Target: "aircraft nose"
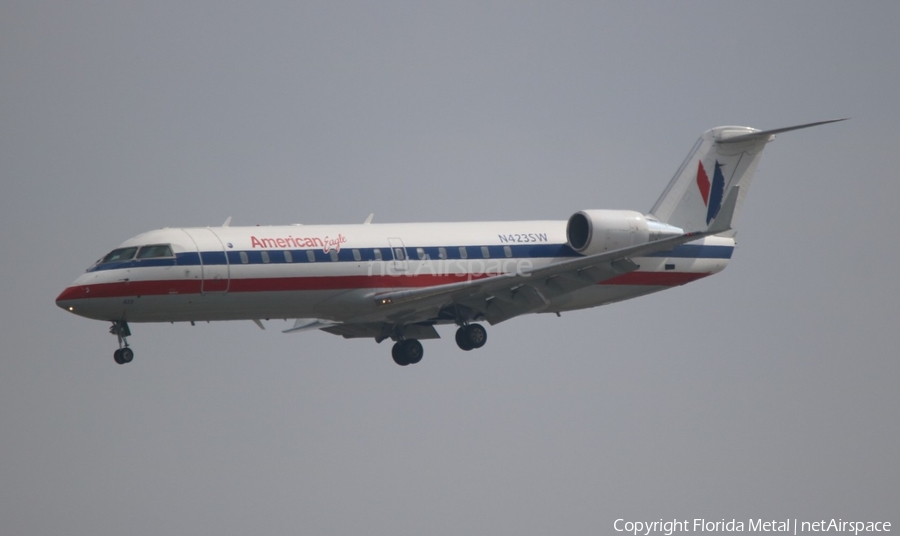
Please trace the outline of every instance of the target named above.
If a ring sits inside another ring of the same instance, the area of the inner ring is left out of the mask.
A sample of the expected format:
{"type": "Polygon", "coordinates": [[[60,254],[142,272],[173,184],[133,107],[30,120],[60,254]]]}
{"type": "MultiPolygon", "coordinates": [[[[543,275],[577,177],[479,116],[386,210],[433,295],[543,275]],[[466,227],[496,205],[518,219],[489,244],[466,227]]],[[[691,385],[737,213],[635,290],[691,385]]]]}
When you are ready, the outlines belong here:
{"type": "Polygon", "coordinates": [[[70,312],[74,312],[75,301],[84,297],[85,291],[82,287],[72,286],[62,291],[60,295],[56,299],[57,306],[70,312]]]}

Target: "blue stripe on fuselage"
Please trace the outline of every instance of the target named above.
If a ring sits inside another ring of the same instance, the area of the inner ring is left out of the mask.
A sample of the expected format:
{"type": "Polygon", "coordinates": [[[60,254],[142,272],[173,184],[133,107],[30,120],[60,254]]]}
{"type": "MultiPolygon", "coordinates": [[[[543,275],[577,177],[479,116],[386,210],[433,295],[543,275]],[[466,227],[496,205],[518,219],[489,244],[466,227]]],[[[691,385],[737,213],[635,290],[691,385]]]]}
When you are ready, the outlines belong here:
{"type": "MultiPolygon", "coordinates": [[[[186,252],[176,254],[176,258],[154,259],[138,259],[92,266],[88,272],[141,267],[180,266],[195,266],[202,265],[283,264],[301,264],[315,262],[362,262],[376,261],[375,250],[381,251],[383,261],[395,261],[391,247],[375,248],[345,248],[338,251],[336,261],[322,250],[265,250],[225,251],[186,252]],[[291,251],[291,263],[285,259],[284,251],[291,251]],[[263,262],[262,251],[268,252],[269,262],[263,262]],[[314,261],[308,258],[307,251],[313,251],[314,261]],[[247,263],[242,262],[241,253],[246,253],[247,263]],[[360,254],[359,261],[354,256],[354,250],[360,254]]],[[[425,259],[419,259],[417,246],[405,247],[409,261],[450,259],[463,260],[461,247],[465,247],[467,260],[483,260],[482,247],[487,247],[489,259],[522,258],[561,258],[582,256],[566,244],[537,244],[511,245],[422,247],[425,259]],[[506,256],[505,247],[511,248],[511,257],[506,256]],[[441,257],[442,249],[445,256],[441,257]]],[[[721,245],[697,245],[685,244],[668,251],[650,253],[643,257],[731,259],[734,247],[721,245]]]]}

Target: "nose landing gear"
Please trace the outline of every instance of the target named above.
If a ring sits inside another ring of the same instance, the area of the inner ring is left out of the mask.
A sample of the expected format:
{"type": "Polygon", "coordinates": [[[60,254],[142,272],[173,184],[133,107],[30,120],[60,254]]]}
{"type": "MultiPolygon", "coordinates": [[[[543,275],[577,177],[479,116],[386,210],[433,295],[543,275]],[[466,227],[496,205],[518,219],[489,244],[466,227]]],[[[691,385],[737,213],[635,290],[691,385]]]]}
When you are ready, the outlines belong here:
{"type": "Polygon", "coordinates": [[[117,335],[119,347],[114,353],[114,359],[117,364],[126,364],[132,362],[135,353],[130,348],[127,341],[127,337],[131,335],[130,330],[126,321],[112,321],[112,325],[109,330],[110,334],[117,335]]]}
{"type": "Polygon", "coordinates": [[[114,353],[114,359],[117,364],[125,364],[129,363],[133,360],[134,352],[130,348],[126,347],[118,349],[114,353]]]}

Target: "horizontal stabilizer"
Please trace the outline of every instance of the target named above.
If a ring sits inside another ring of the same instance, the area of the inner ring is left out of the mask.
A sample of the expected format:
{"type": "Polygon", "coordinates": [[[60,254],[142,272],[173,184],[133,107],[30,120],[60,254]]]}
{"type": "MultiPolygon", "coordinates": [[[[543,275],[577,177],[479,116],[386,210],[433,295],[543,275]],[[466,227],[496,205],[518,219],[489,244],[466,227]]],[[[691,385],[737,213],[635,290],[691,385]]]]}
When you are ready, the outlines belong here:
{"type": "Polygon", "coordinates": [[[720,143],[732,143],[767,138],[772,135],[831,123],[844,121],[850,118],[843,118],[839,119],[829,120],[769,130],[753,132],[729,137],[722,137],[716,141],[720,143]]]}

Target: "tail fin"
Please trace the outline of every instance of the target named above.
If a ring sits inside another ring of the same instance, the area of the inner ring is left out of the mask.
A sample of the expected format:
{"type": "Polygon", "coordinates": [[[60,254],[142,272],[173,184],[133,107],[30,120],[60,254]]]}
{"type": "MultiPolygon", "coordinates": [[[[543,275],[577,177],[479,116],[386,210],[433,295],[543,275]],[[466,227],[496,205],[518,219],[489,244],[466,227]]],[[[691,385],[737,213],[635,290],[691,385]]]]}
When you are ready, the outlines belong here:
{"type": "Polygon", "coordinates": [[[838,119],[764,131],[747,127],[731,126],[719,127],[708,130],[702,135],[649,213],[662,222],[682,229],[687,232],[724,231],[730,229],[746,195],[766,144],[775,138],[775,134],[845,120],[838,119]],[[727,208],[715,222],[723,206],[727,208]]]}

